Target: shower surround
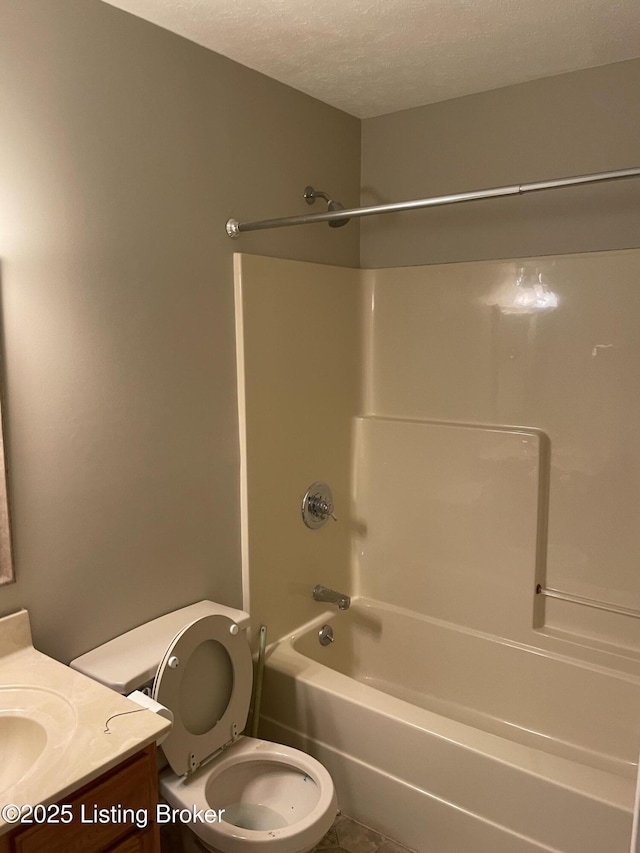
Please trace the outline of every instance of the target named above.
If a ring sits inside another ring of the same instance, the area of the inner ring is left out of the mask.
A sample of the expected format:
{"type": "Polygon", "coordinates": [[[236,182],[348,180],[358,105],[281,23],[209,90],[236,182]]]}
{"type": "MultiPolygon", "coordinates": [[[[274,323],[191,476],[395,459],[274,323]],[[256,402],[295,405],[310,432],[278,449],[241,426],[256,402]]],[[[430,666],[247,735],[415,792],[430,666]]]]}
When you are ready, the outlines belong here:
{"type": "Polygon", "coordinates": [[[263,709],[263,733],[305,748],[325,761],[335,778],[343,811],[418,850],[458,851],[473,838],[477,853],[545,850],[572,853],[627,853],[640,729],[640,640],[637,619],[536,596],[537,583],[622,607],[640,609],[640,585],[632,556],[638,552],[640,453],[633,440],[640,417],[636,388],[640,357],[634,322],[639,306],[640,251],[362,271],[237,255],[236,294],[242,456],[245,594],[255,625],[267,624],[270,643],[263,709]],[[312,532],[301,523],[299,502],[309,483],[320,478],[331,484],[338,521],[312,532]],[[354,595],[353,613],[332,614],[310,597],[317,582],[354,595]],[[337,639],[323,658],[314,631],[331,618],[337,639]]]}

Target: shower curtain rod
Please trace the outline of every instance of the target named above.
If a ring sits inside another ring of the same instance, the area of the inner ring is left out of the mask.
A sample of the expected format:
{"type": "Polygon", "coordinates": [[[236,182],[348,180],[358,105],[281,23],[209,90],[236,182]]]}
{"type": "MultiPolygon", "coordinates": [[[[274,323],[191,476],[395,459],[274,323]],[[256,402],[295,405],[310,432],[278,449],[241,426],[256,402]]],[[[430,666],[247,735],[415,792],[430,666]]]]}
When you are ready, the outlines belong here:
{"type": "Polygon", "coordinates": [[[281,218],[249,222],[240,222],[232,218],[227,221],[226,230],[229,237],[237,238],[244,232],[321,222],[333,222],[358,217],[425,208],[484,199],[523,194],[543,190],[560,188],[584,184],[640,177],[640,168],[631,168],[614,171],[604,172],[552,180],[512,185],[503,187],[402,202],[339,210],[330,210],[324,213],[292,216],[281,218]]]}

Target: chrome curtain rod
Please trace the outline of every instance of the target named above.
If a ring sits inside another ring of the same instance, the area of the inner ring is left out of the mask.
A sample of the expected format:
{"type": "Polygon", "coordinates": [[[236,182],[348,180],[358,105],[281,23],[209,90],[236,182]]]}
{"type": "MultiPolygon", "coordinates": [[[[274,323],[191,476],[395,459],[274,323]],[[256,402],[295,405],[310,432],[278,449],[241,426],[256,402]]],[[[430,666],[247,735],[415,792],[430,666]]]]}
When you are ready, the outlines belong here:
{"type": "Polygon", "coordinates": [[[578,185],[640,177],[640,167],[552,180],[513,185],[502,187],[395,203],[376,205],[351,209],[328,211],[324,213],[300,215],[281,218],[241,223],[232,218],[227,221],[226,230],[229,237],[236,238],[245,232],[321,222],[329,222],[380,214],[405,211],[484,199],[523,194],[543,190],[560,188],[578,185]]]}

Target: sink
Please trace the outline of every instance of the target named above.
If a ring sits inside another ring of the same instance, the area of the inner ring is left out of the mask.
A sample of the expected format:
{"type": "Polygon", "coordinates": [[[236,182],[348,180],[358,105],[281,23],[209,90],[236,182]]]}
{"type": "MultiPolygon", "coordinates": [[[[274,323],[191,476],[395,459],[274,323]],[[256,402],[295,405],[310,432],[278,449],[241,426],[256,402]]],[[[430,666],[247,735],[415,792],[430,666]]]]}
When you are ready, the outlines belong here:
{"type": "Polygon", "coordinates": [[[19,784],[33,773],[57,761],[71,739],[76,726],[76,716],[72,706],[65,697],[47,688],[17,685],[0,686],[0,796],[5,791],[19,784]]]}
{"type": "Polygon", "coordinates": [[[28,612],[22,609],[0,617],[0,851],[8,850],[3,834],[11,830],[12,814],[1,809],[6,804],[27,805],[56,802],[64,795],[89,783],[151,743],[166,731],[169,723],[153,713],[131,713],[143,710],[120,695],[34,648],[28,612]]]}

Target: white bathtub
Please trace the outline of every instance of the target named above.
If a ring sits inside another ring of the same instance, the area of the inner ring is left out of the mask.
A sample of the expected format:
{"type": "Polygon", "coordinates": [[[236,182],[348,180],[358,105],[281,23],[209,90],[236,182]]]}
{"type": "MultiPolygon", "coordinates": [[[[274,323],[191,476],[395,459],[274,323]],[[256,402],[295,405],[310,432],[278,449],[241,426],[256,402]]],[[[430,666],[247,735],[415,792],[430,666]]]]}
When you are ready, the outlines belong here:
{"type": "Polygon", "coordinates": [[[322,761],[334,777],[342,811],[421,853],[629,853],[637,760],[640,738],[640,679],[530,647],[511,643],[361,598],[346,612],[330,611],[268,649],[261,718],[261,735],[307,750],[322,761]],[[318,628],[331,623],[335,642],[323,648],[318,641],[318,628]]]}

